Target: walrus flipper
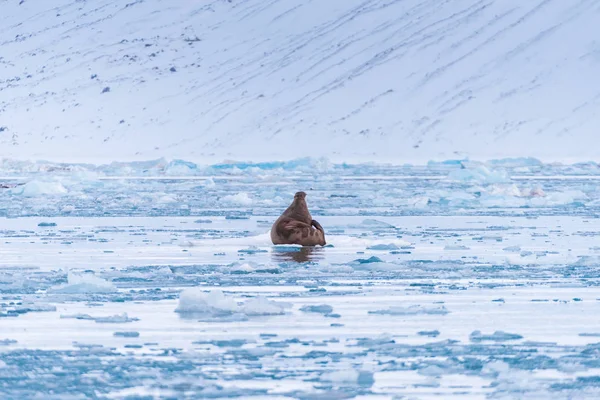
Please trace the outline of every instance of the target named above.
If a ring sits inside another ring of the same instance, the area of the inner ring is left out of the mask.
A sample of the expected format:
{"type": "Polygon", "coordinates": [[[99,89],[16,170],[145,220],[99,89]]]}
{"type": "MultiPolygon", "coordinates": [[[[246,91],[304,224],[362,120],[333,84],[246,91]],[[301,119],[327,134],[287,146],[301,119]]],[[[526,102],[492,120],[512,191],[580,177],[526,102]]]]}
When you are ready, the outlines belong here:
{"type": "Polygon", "coordinates": [[[289,244],[299,244],[305,246],[325,245],[324,233],[322,229],[315,229],[310,225],[300,221],[289,219],[282,222],[278,231],[280,235],[287,238],[289,244]]]}
{"type": "Polygon", "coordinates": [[[313,226],[320,231],[323,231],[324,233],[324,230],[320,223],[318,221],[314,220],[312,220],[311,223],[312,227],[313,226]]]}

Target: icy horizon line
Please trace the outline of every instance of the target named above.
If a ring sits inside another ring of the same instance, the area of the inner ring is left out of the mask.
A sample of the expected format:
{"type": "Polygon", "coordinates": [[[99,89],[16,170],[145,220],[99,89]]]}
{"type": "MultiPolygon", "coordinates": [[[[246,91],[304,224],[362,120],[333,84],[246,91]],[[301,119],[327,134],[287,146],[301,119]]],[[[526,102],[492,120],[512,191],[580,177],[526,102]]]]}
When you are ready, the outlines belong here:
{"type": "Polygon", "coordinates": [[[328,157],[308,157],[269,159],[246,159],[226,158],[216,162],[216,158],[206,158],[203,162],[197,159],[189,159],[174,157],[164,157],[144,159],[127,159],[119,160],[93,159],[89,161],[75,160],[27,159],[0,157],[0,164],[44,164],[68,166],[88,166],[96,168],[114,165],[152,165],[156,167],[161,164],[167,165],[180,164],[187,165],[192,168],[201,167],[221,167],[232,166],[277,168],[278,167],[305,166],[315,164],[334,166],[358,166],[362,165],[399,167],[404,166],[416,167],[464,165],[469,164],[503,166],[529,166],[560,165],[564,166],[586,164],[600,164],[594,160],[573,158],[547,159],[529,156],[522,157],[484,158],[449,158],[431,159],[426,161],[404,160],[384,160],[352,159],[345,161],[328,157]]]}

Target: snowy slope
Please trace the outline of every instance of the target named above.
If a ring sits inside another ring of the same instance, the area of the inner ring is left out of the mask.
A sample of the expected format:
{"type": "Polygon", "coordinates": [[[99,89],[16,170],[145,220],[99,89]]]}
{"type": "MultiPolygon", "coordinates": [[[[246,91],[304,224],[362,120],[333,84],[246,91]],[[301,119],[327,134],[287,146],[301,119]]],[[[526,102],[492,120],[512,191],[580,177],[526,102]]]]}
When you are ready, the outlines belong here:
{"type": "Polygon", "coordinates": [[[327,156],[334,160],[413,162],[468,156],[481,159],[527,155],[549,160],[590,160],[598,154],[593,139],[598,135],[600,92],[600,0],[227,0],[197,1],[143,0],[0,0],[0,157],[94,162],[169,157],[198,161],[287,159],[303,156],[327,156]]]}

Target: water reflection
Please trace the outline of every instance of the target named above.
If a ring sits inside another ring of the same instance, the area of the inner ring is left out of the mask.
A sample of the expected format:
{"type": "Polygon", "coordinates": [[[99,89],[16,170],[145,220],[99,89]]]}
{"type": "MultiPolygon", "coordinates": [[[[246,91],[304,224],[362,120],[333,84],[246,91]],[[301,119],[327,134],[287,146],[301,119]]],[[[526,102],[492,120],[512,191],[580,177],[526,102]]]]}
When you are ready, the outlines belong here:
{"type": "Polygon", "coordinates": [[[309,246],[305,247],[285,246],[274,246],[272,254],[273,261],[278,262],[289,262],[294,261],[299,263],[317,261],[324,259],[324,247],[313,247],[309,246]]]}

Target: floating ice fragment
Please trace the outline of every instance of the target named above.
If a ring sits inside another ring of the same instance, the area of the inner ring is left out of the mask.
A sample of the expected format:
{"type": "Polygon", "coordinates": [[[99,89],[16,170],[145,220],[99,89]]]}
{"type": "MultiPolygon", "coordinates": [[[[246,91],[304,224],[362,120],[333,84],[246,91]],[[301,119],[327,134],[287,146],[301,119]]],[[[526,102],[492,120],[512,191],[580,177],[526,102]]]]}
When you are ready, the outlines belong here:
{"type": "Polygon", "coordinates": [[[78,314],[60,315],[60,319],[70,319],[89,320],[94,320],[94,317],[93,317],[88,314],[84,314],[80,313],[78,314]]]}
{"type": "Polygon", "coordinates": [[[62,195],[68,192],[66,188],[59,182],[53,181],[32,180],[24,185],[20,186],[10,189],[11,193],[22,196],[27,197],[35,197],[47,195],[62,195]]]}
{"type": "Polygon", "coordinates": [[[4,340],[0,340],[0,346],[7,346],[12,345],[18,343],[17,340],[9,339],[2,339],[4,340]]]}
{"type": "Polygon", "coordinates": [[[419,375],[429,376],[433,376],[438,377],[443,375],[445,370],[436,365],[429,365],[425,367],[418,370],[419,375]]]}
{"type": "Polygon", "coordinates": [[[19,313],[36,312],[53,312],[57,310],[55,306],[48,304],[41,304],[26,302],[15,307],[15,311],[19,313]]]}
{"type": "Polygon", "coordinates": [[[41,227],[56,227],[57,225],[56,223],[52,222],[41,222],[36,226],[41,227]]]}
{"type": "Polygon", "coordinates": [[[505,362],[501,361],[493,361],[486,364],[485,365],[482,369],[481,373],[485,375],[489,374],[493,374],[496,375],[500,373],[506,373],[510,370],[510,366],[505,362]]]}
{"type": "Polygon", "coordinates": [[[358,384],[363,387],[372,387],[375,382],[374,375],[372,372],[368,371],[360,371],[359,374],[357,381],[358,384]]]}
{"type": "Polygon", "coordinates": [[[448,251],[461,250],[467,250],[471,249],[467,246],[461,245],[446,245],[444,248],[444,250],[448,251]]]}
{"type": "Polygon", "coordinates": [[[247,343],[248,342],[244,339],[232,339],[228,340],[218,340],[205,342],[201,341],[193,342],[193,344],[211,344],[218,347],[230,347],[237,348],[241,347],[247,343]]]}
{"type": "Polygon", "coordinates": [[[230,266],[229,272],[232,274],[249,274],[255,272],[256,270],[253,266],[248,263],[235,263],[230,266]]]}
{"type": "Polygon", "coordinates": [[[139,332],[133,331],[126,331],[122,332],[115,332],[114,331],[113,336],[118,337],[132,338],[136,338],[140,336],[139,332]]]}
{"type": "Polygon", "coordinates": [[[227,204],[247,206],[253,205],[254,201],[253,199],[249,197],[248,193],[244,192],[243,192],[233,195],[227,195],[221,198],[221,202],[227,204]]]}
{"type": "Polygon", "coordinates": [[[95,316],[94,321],[98,323],[127,323],[137,321],[140,319],[136,318],[132,318],[128,317],[127,313],[123,313],[123,314],[105,317],[96,317],[95,316]]]}
{"type": "Polygon", "coordinates": [[[373,256],[367,259],[357,259],[352,262],[354,263],[362,264],[377,263],[381,263],[384,261],[379,258],[380,257],[373,256]]]}
{"type": "Polygon", "coordinates": [[[89,273],[81,274],[81,275],[73,273],[69,271],[68,274],[68,283],[61,285],[49,288],[47,293],[68,294],[104,293],[112,293],[117,292],[117,289],[113,283],[89,273]]]}
{"type": "Polygon", "coordinates": [[[502,331],[496,331],[492,334],[486,335],[482,334],[480,330],[476,330],[471,333],[469,337],[471,341],[475,342],[488,341],[492,341],[501,342],[505,341],[518,340],[523,338],[523,336],[516,334],[509,333],[502,331]]]}
{"type": "Polygon", "coordinates": [[[381,310],[371,311],[367,312],[370,314],[387,315],[395,315],[399,316],[406,315],[445,315],[449,313],[445,306],[433,307],[428,308],[417,305],[413,305],[408,307],[396,306],[392,306],[387,309],[381,310]]]}
{"type": "Polygon", "coordinates": [[[392,243],[393,244],[381,244],[373,245],[366,248],[369,250],[398,250],[400,247],[392,243]]]}
{"type": "Polygon", "coordinates": [[[102,317],[94,317],[87,314],[83,314],[79,314],[65,315],[60,315],[60,319],[71,319],[88,320],[92,320],[98,323],[126,323],[130,322],[139,321],[139,318],[132,318],[128,317],[127,313],[122,313],[124,314],[102,317]]]}
{"type": "Polygon", "coordinates": [[[173,160],[166,165],[164,169],[164,174],[168,176],[188,176],[193,175],[198,171],[197,165],[191,162],[186,161],[176,159],[178,160],[173,160]]]}
{"type": "Polygon", "coordinates": [[[261,253],[267,253],[268,251],[264,249],[261,249],[257,246],[250,246],[246,249],[242,249],[238,250],[238,253],[252,254],[261,253]]]}
{"type": "Polygon", "coordinates": [[[210,177],[204,181],[204,187],[208,188],[212,188],[216,186],[216,183],[215,183],[213,178],[211,177],[210,177]]]}
{"type": "Polygon", "coordinates": [[[280,315],[284,313],[285,304],[272,301],[260,296],[252,299],[247,300],[244,304],[240,305],[231,298],[226,297],[221,290],[214,290],[207,293],[202,291],[198,288],[191,288],[185,290],[181,293],[178,306],[175,312],[185,315],[186,314],[199,315],[204,321],[217,320],[221,320],[224,318],[229,318],[233,321],[237,321],[246,320],[248,316],[275,315],[280,315]]]}
{"type": "Polygon", "coordinates": [[[330,382],[334,384],[341,385],[358,385],[364,387],[371,387],[375,382],[373,373],[368,371],[358,371],[350,369],[343,370],[339,370],[322,374],[320,380],[326,382],[330,382]]]}
{"type": "Polygon", "coordinates": [[[373,219],[364,219],[361,224],[363,227],[385,229],[395,229],[395,226],[391,224],[373,219]]]}
{"type": "Polygon", "coordinates": [[[309,305],[301,307],[300,310],[304,312],[310,313],[331,314],[333,311],[333,307],[329,305],[323,304],[321,305],[309,305]]]}
{"type": "Polygon", "coordinates": [[[438,330],[435,330],[431,331],[420,331],[416,333],[421,336],[436,337],[440,335],[440,333],[438,330]]]}
{"type": "Polygon", "coordinates": [[[521,247],[519,246],[510,246],[502,249],[504,250],[502,251],[517,253],[521,252],[521,247]]]}
{"type": "Polygon", "coordinates": [[[174,312],[185,314],[183,313],[203,314],[216,315],[231,314],[239,311],[239,306],[233,299],[226,297],[221,290],[214,290],[207,293],[198,288],[188,288],[181,292],[178,306],[174,312]]]}
{"type": "Polygon", "coordinates": [[[176,197],[172,195],[168,194],[164,194],[156,198],[154,202],[157,204],[164,204],[177,203],[178,201],[176,197]]]}
{"type": "Polygon", "coordinates": [[[586,266],[591,267],[600,265],[600,257],[596,256],[579,256],[577,260],[574,264],[576,266],[586,266]]]}
{"type": "Polygon", "coordinates": [[[323,381],[331,382],[339,384],[357,384],[359,376],[359,371],[348,369],[344,370],[340,370],[332,372],[322,374],[320,380],[323,381]]]}
{"type": "Polygon", "coordinates": [[[246,301],[242,307],[242,312],[249,316],[268,315],[279,315],[284,314],[284,310],[283,306],[276,302],[268,300],[267,298],[261,296],[246,301]]]}
{"type": "Polygon", "coordinates": [[[474,168],[469,168],[459,169],[451,171],[447,177],[447,179],[452,181],[484,183],[488,184],[495,183],[508,182],[510,179],[506,171],[502,170],[492,170],[484,166],[478,166],[474,168]]]}

